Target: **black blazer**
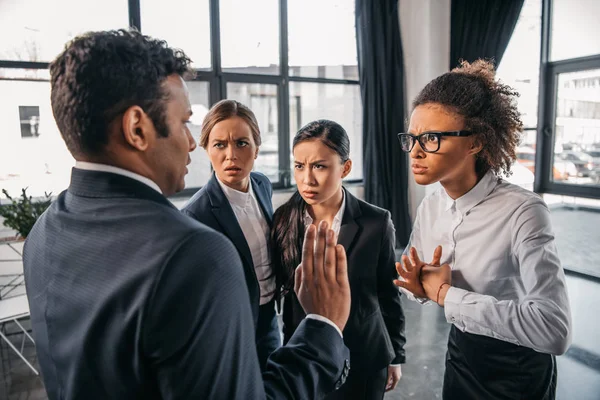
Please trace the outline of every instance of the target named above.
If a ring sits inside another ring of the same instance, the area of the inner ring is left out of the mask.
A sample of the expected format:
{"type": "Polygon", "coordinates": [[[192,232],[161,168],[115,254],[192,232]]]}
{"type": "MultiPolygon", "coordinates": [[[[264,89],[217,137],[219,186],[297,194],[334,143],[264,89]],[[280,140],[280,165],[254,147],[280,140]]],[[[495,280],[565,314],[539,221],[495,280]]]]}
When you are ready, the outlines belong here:
{"type": "MultiPolygon", "coordinates": [[[[393,282],[397,277],[395,266],[395,230],[388,211],[359,200],[345,189],[346,203],[338,239],[338,243],[343,245],[347,252],[348,270],[352,299],[350,318],[344,330],[344,340],[351,353],[353,369],[381,369],[390,364],[405,363],[404,336],[405,319],[401,303],[400,292],[393,282]]],[[[285,343],[290,338],[305,315],[295,294],[291,291],[284,299],[283,315],[285,343]]]]}
{"type": "Polygon", "coordinates": [[[68,190],[62,193],[36,223],[25,244],[24,267],[33,331],[40,368],[50,400],[75,399],[98,400],[209,399],[320,398],[341,382],[347,373],[347,350],[336,330],[321,321],[305,320],[289,346],[273,352],[262,378],[256,353],[255,331],[240,259],[231,242],[220,233],[182,214],[162,195],[143,183],[117,174],[74,169],[68,190]]]}
{"type": "MultiPolygon", "coordinates": [[[[227,236],[235,246],[242,260],[243,269],[250,298],[250,302],[255,323],[257,322],[260,302],[260,289],[255,270],[250,249],[232,208],[214,173],[209,182],[192,197],[182,210],[183,213],[227,236]]],[[[273,209],[272,202],[272,185],[266,176],[257,172],[251,172],[250,179],[252,186],[261,209],[270,227],[272,226],[273,209]]]]}

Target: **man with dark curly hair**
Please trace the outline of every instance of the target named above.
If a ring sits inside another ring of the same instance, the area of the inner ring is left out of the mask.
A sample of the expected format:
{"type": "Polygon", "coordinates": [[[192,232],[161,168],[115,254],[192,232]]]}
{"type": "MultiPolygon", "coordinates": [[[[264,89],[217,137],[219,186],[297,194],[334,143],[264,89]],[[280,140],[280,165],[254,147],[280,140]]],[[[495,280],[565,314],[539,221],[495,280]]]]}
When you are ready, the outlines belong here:
{"type": "Polygon", "coordinates": [[[308,229],[298,293],[309,315],[288,345],[272,353],[262,378],[256,353],[255,330],[241,261],[235,248],[225,236],[179,212],[166,197],[182,190],[190,156],[196,145],[187,124],[192,113],[188,92],[183,78],[189,74],[190,61],[182,52],[134,31],[120,31],[88,33],[73,40],[50,66],[52,108],[59,129],[76,163],[69,186],[36,223],[25,244],[24,265],[33,332],[42,375],[50,399],[114,400],[153,399],[200,399],[319,398],[343,384],[349,369],[348,351],[340,336],[349,315],[350,299],[345,254],[326,234],[332,231],[320,226],[314,252],[316,229],[308,229]]]}
{"type": "Polygon", "coordinates": [[[409,245],[397,268],[400,279],[395,283],[415,296],[409,296],[422,303],[433,301],[443,307],[446,319],[451,325],[442,398],[463,400],[522,399],[534,400],[555,398],[556,380],[555,355],[564,354],[571,341],[571,318],[564,274],[556,249],[547,206],[538,195],[502,180],[501,174],[509,173],[523,126],[514,100],[517,92],[495,80],[493,64],[480,60],[471,64],[463,62],[461,66],[435,79],[426,86],[414,100],[408,133],[398,134],[402,149],[410,154],[415,181],[423,186],[438,182],[442,187],[423,200],[417,212],[409,245]],[[422,260],[432,253],[433,261],[427,265],[422,260]]]}

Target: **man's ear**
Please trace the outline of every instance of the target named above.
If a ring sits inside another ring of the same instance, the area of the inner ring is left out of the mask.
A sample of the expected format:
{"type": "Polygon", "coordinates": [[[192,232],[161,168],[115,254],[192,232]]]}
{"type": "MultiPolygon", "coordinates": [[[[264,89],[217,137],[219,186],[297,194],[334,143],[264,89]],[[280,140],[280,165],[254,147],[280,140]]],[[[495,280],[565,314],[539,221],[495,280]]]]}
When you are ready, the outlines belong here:
{"type": "Polygon", "coordinates": [[[352,162],[349,158],[343,165],[343,168],[342,179],[348,176],[350,173],[352,169],[352,162]]]}
{"type": "Polygon", "coordinates": [[[132,106],[124,112],[121,125],[123,137],[124,141],[133,148],[139,151],[146,151],[150,144],[156,137],[155,127],[152,121],[142,108],[138,106],[132,106]]]}

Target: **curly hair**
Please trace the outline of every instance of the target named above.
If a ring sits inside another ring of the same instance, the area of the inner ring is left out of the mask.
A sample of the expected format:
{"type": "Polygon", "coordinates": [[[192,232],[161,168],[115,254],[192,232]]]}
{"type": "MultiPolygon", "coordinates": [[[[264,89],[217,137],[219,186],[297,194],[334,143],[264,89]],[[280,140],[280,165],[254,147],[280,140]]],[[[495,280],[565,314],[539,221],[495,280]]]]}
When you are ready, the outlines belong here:
{"type": "Polygon", "coordinates": [[[465,122],[465,129],[473,132],[476,138],[483,146],[476,159],[476,172],[481,175],[492,169],[497,175],[503,173],[510,176],[511,166],[516,158],[516,149],[521,139],[523,124],[517,108],[516,98],[520,95],[515,90],[495,79],[494,65],[488,61],[480,59],[472,63],[462,61],[460,66],[447,73],[443,74],[426,85],[413,102],[413,108],[422,105],[436,103],[461,116],[465,122]]]}
{"type": "Polygon", "coordinates": [[[182,51],[170,48],[164,41],[153,39],[133,30],[116,30],[112,31],[90,32],[77,37],[67,44],[64,50],[50,65],[51,85],[51,103],[55,120],[68,149],[74,157],[88,155],[100,155],[108,143],[108,127],[113,120],[132,106],[138,105],[147,113],[153,122],[159,135],[165,138],[169,134],[166,119],[165,103],[168,97],[162,85],[169,75],[177,74],[183,78],[191,77],[190,60],[182,51]]]}

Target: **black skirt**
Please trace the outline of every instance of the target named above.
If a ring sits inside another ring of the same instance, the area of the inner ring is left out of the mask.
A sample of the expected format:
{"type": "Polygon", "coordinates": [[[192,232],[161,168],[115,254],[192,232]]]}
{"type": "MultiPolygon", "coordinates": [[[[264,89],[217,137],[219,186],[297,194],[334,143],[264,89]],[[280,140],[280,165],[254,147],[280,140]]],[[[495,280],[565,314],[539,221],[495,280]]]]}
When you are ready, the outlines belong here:
{"type": "Polygon", "coordinates": [[[449,337],[443,388],[443,400],[498,400],[502,399],[511,400],[550,400],[555,399],[556,386],[556,362],[554,356],[537,352],[531,349],[488,337],[462,332],[453,325],[449,337]]]}

